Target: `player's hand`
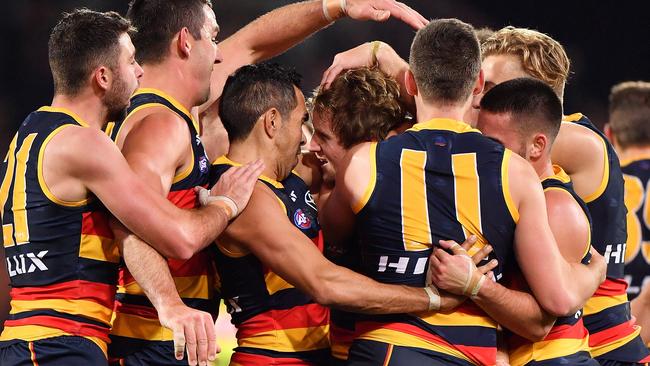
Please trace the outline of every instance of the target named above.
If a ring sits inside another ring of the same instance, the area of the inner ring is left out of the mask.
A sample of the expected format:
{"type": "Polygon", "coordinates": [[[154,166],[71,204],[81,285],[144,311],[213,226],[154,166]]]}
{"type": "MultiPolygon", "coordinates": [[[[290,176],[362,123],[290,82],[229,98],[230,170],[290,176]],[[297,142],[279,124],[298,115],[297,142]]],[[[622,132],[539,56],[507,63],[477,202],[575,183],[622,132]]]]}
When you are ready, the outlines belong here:
{"type": "Polygon", "coordinates": [[[193,309],[180,302],[179,303],[161,308],[158,312],[160,323],[165,327],[172,330],[175,356],[176,360],[182,360],[183,356],[186,350],[189,365],[207,365],[208,361],[213,361],[221,350],[216,341],[216,335],[214,321],[211,315],[205,312],[193,309]]]}
{"type": "Polygon", "coordinates": [[[264,168],[264,163],[260,160],[238,167],[232,167],[226,171],[209,191],[209,195],[208,199],[200,199],[202,204],[209,202],[211,197],[221,196],[229,198],[236,206],[236,210],[231,219],[237,216],[247,205],[257,180],[264,168]]]}
{"type": "Polygon", "coordinates": [[[601,284],[606,278],[607,264],[603,256],[598,253],[592,246],[590,249],[591,259],[588,266],[592,268],[599,277],[601,284]]]}
{"type": "MultiPolygon", "coordinates": [[[[321,88],[328,89],[336,77],[343,71],[363,67],[369,67],[373,66],[373,42],[367,42],[349,50],[336,54],[329,68],[324,72],[321,82],[321,88]]],[[[407,66],[406,62],[398,55],[390,45],[382,42],[378,47],[376,55],[379,68],[385,73],[394,78],[398,78],[401,70],[407,66]]]]}
{"type": "Polygon", "coordinates": [[[471,258],[465,248],[470,249],[476,242],[476,237],[470,236],[463,244],[462,246],[453,241],[446,241],[442,240],[439,242],[442,248],[452,251],[453,255],[448,254],[446,251],[439,248],[435,248],[430,258],[431,264],[429,270],[432,281],[439,288],[458,295],[470,295],[477,292],[485,278],[486,274],[496,267],[498,263],[496,259],[492,260],[485,265],[477,269],[476,265],[483,260],[492,250],[491,246],[487,245],[479,249],[471,258]]]}
{"type": "Polygon", "coordinates": [[[360,20],[371,20],[381,22],[388,20],[391,16],[400,20],[417,30],[421,29],[430,22],[416,11],[404,4],[400,2],[392,0],[347,0],[344,11],[350,18],[360,20]]]}

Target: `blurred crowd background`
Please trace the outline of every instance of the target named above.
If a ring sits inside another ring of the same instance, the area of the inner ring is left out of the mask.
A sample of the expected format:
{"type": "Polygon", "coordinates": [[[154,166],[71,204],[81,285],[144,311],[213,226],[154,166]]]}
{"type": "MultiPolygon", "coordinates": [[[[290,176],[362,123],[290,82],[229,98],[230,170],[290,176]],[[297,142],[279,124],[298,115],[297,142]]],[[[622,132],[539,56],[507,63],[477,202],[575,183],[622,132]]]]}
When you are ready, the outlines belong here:
{"type": "MultiPolygon", "coordinates": [[[[602,126],[607,120],[607,96],[612,85],[623,80],[650,79],[650,23],[644,1],[580,1],[498,0],[494,1],[464,0],[403,0],[428,18],[457,17],[478,27],[500,28],[507,25],[535,28],[552,36],[564,45],[572,61],[572,73],[565,95],[565,109],[567,113],[580,111],[588,115],[597,124],[602,126]]],[[[30,111],[51,102],[52,84],[47,58],[47,40],[50,31],[63,11],[83,6],[98,10],[114,10],[124,14],[128,5],[128,0],[23,0],[4,2],[0,25],[0,150],[4,152],[18,125],[30,111]]],[[[385,24],[361,23],[344,20],[319,33],[276,60],[281,63],[295,67],[304,77],[302,87],[306,93],[314,88],[335,54],[367,41],[378,39],[388,42],[404,57],[408,57],[408,51],[414,32],[404,24],[392,19],[385,24]]],[[[288,0],[213,0],[215,12],[222,31],[219,38],[223,39],[260,15],[272,9],[293,2],[288,0]]]]}

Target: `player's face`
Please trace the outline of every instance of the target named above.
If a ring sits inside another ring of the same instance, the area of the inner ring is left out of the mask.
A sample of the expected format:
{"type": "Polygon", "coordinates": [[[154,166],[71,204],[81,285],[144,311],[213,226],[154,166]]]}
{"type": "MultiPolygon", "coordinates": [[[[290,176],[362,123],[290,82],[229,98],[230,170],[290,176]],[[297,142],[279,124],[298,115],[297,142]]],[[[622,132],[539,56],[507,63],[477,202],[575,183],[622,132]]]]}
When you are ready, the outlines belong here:
{"type": "Polygon", "coordinates": [[[332,164],[332,165],[335,170],[347,152],[346,151],[338,138],[334,133],[332,129],[331,118],[331,114],[327,113],[316,113],[312,116],[315,131],[309,146],[309,150],[315,153],[322,160],[323,156],[328,163],[332,164]]]}
{"type": "Polygon", "coordinates": [[[488,92],[493,87],[503,82],[517,78],[524,77],[532,77],[525,72],[518,56],[506,54],[500,55],[492,55],[485,58],[482,63],[482,69],[484,74],[485,82],[484,88],[482,92],[474,97],[472,103],[472,109],[466,113],[465,118],[474,127],[478,116],[478,110],[480,107],[480,102],[484,94],[488,92]]]}
{"type": "Polygon", "coordinates": [[[218,48],[216,38],[219,31],[219,27],[216,20],[214,12],[207,4],[203,8],[205,20],[201,30],[201,39],[196,41],[196,46],[194,54],[194,75],[199,82],[199,95],[197,104],[201,104],[208,100],[210,93],[210,88],[211,74],[215,64],[223,60],[218,48]]]}
{"type": "Polygon", "coordinates": [[[113,80],[110,88],[106,93],[104,97],[104,102],[108,110],[108,121],[114,121],[120,119],[124,114],[130,102],[130,98],[137,88],[139,84],[139,79],[143,74],[143,70],[135,59],[135,48],[132,43],[130,37],[125,33],[120,36],[119,41],[120,52],[117,64],[113,69],[113,80]]]}
{"type": "Polygon", "coordinates": [[[295,97],[297,102],[297,106],[290,113],[287,119],[283,121],[282,131],[278,137],[278,147],[281,156],[281,160],[279,169],[282,174],[280,174],[280,180],[284,179],[298,163],[301,153],[301,146],[306,142],[302,130],[302,124],[310,118],[306,108],[304,95],[298,88],[294,87],[295,97]]]}
{"type": "Polygon", "coordinates": [[[513,127],[512,116],[508,113],[493,113],[482,110],[480,111],[478,118],[477,128],[485,135],[495,139],[502,143],[507,148],[513,151],[527,160],[527,155],[526,142],[513,127]]]}

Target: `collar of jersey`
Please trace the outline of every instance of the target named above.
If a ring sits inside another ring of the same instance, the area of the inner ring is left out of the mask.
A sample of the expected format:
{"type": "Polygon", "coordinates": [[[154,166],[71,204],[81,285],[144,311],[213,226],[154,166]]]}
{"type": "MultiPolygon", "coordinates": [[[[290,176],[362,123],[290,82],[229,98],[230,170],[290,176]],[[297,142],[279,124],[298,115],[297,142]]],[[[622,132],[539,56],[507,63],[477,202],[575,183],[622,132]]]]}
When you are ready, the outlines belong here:
{"type": "Polygon", "coordinates": [[[138,88],[132,96],[133,97],[142,94],[153,94],[158,96],[166,100],[172,104],[176,108],[182,112],[191,119],[192,123],[194,126],[197,133],[201,133],[200,127],[198,122],[194,118],[194,117],[183,105],[170,95],[161,90],[153,88],[138,88]]]}
{"type": "Polygon", "coordinates": [[[553,175],[546,178],[543,180],[551,179],[555,179],[560,181],[564,183],[569,183],[571,180],[568,174],[558,165],[553,164],[553,169],[554,173],[553,175]]]}
{"type": "Polygon", "coordinates": [[[408,131],[435,130],[444,130],[453,132],[458,133],[466,133],[470,132],[481,133],[478,129],[473,128],[464,122],[446,118],[434,118],[428,121],[419,123],[412,126],[408,131]]]}
{"type": "Polygon", "coordinates": [[[60,107],[44,106],[40,108],[36,111],[43,112],[62,113],[67,115],[74,119],[79,124],[84,127],[89,127],[89,124],[87,123],[76,114],[68,109],[60,107]]]}
{"type": "MultiPolygon", "coordinates": [[[[234,162],[224,155],[217,159],[211,164],[214,165],[219,165],[224,164],[234,166],[242,166],[242,164],[240,163],[234,162]]],[[[268,183],[279,189],[283,189],[284,187],[282,183],[276,180],[270,178],[264,175],[259,175],[259,179],[268,183]]]]}
{"type": "Polygon", "coordinates": [[[583,118],[583,114],[581,113],[574,113],[572,114],[563,116],[562,121],[565,122],[576,122],[583,118]]]}

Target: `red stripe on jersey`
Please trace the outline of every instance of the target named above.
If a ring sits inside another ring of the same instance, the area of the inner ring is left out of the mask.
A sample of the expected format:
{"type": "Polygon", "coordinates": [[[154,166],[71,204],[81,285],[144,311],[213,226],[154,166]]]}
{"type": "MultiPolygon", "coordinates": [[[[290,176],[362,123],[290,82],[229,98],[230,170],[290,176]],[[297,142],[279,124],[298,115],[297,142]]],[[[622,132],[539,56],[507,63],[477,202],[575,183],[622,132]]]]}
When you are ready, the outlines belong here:
{"type": "Polygon", "coordinates": [[[551,329],[549,333],[544,339],[544,341],[554,340],[561,339],[582,339],[587,336],[588,332],[584,326],[582,318],[576,324],[572,325],[565,325],[555,326],[551,329]]]}
{"type": "Polygon", "coordinates": [[[198,207],[198,202],[196,194],[193,186],[192,188],[183,190],[173,191],[169,192],[168,197],[167,195],[168,200],[178,207],[180,208],[189,209],[198,207]]]}
{"type": "Polygon", "coordinates": [[[613,327],[606,329],[596,333],[591,333],[589,336],[589,343],[590,347],[609,343],[617,339],[621,339],[631,334],[636,331],[634,324],[632,320],[631,320],[613,327]]]}
{"type": "Polygon", "coordinates": [[[10,327],[28,325],[36,325],[59,329],[67,333],[78,336],[83,336],[96,337],[108,342],[109,340],[108,336],[109,328],[57,317],[54,316],[38,315],[22,319],[5,321],[5,327],[10,327]]]}
{"type": "Polygon", "coordinates": [[[593,296],[616,296],[625,294],[628,286],[627,282],[623,279],[615,279],[607,278],[597,289],[593,296]]]}
{"type": "Polygon", "coordinates": [[[358,322],[356,326],[356,330],[358,334],[366,333],[376,329],[388,329],[415,336],[429,342],[437,344],[450,349],[455,349],[459,351],[474,362],[483,365],[488,365],[493,364],[497,353],[496,344],[494,347],[486,346],[486,347],[455,344],[450,343],[443,338],[422,329],[414,325],[403,323],[389,323],[367,322],[358,322]]]}
{"type": "Polygon", "coordinates": [[[46,286],[32,287],[15,287],[11,289],[10,295],[13,300],[39,300],[54,299],[77,300],[87,300],[92,301],[108,308],[112,308],[114,303],[115,286],[94,282],[75,280],[46,286]]]}
{"type": "Polygon", "coordinates": [[[128,304],[119,301],[115,301],[115,308],[117,313],[119,308],[119,313],[129,314],[138,316],[150,319],[157,319],[158,315],[156,309],[152,307],[138,305],[128,304]]]}
{"type": "Polygon", "coordinates": [[[101,211],[84,212],[82,218],[82,223],[81,234],[92,235],[97,235],[103,237],[112,239],[114,236],[112,230],[110,229],[108,216],[106,212],[101,211]]]}
{"type": "Polygon", "coordinates": [[[283,310],[270,310],[255,316],[243,322],[238,328],[238,338],[246,338],[254,336],[259,333],[281,329],[304,328],[324,326],[329,324],[329,310],[321,305],[317,304],[306,304],[308,305],[297,306],[283,310]]]}
{"type": "Polygon", "coordinates": [[[278,358],[270,357],[262,355],[248,354],[247,353],[235,352],[231,359],[231,365],[262,366],[274,365],[293,366],[308,366],[314,364],[295,358],[278,358]]]}

